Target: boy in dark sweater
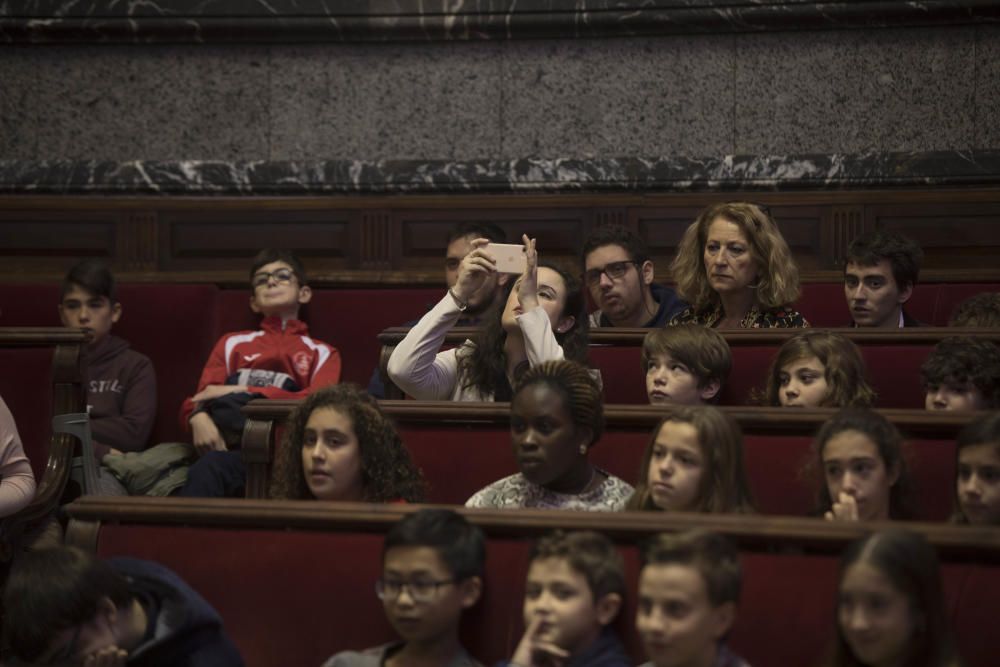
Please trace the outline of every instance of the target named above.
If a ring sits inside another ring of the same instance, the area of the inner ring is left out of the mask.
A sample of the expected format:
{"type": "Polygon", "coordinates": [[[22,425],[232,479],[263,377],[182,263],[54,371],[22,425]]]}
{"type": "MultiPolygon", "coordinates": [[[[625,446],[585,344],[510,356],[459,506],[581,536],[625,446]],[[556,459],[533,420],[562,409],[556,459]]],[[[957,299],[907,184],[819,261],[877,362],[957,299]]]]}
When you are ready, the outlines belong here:
{"type": "Polygon", "coordinates": [[[222,622],[216,611],[173,572],[156,563],[123,557],[105,561],[75,547],[56,547],[30,553],[13,566],[3,597],[5,640],[15,658],[33,664],[88,664],[115,667],[243,667],[243,659],[222,628],[222,622]]]}
{"type": "Polygon", "coordinates": [[[124,308],[118,300],[115,279],[107,266],[96,260],[88,259],[80,262],[70,269],[63,282],[58,309],[63,326],[89,330],[93,337],[86,351],[87,373],[87,396],[95,454],[99,460],[106,455],[146,449],[156,413],[157,400],[155,371],[149,358],[131,349],[128,342],[111,334],[112,325],[120,320],[124,308]]]}

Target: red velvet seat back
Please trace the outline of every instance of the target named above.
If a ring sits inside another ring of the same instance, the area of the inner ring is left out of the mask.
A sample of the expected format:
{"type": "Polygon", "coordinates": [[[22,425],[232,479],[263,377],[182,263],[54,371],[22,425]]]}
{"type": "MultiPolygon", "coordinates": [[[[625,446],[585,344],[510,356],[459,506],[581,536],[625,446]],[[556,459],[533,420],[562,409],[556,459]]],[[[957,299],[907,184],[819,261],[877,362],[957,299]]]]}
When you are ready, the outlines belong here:
{"type": "MultiPolygon", "coordinates": [[[[450,424],[403,424],[400,429],[401,438],[429,482],[429,503],[462,504],[479,489],[517,471],[507,428],[496,426],[450,424]]],[[[744,436],[744,460],[752,495],[759,512],[770,515],[806,516],[815,508],[817,487],[822,478],[809,471],[812,436],[751,435],[744,436]]],[[[955,447],[951,440],[914,440],[907,443],[908,460],[916,489],[918,519],[943,521],[950,515],[955,477],[955,447]]],[[[642,430],[607,431],[589,455],[593,463],[632,484],[636,484],[643,453],[652,434],[642,430]]]]}
{"type": "MultiPolygon", "coordinates": [[[[394,637],[373,588],[381,569],[382,535],[350,532],[312,532],[159,526],[106,525],[102,528],[99,549],[101,556],[125,555],[156,560],[177,572],[220,612],[229,634],[243,652],[249,666],[316,665],[337,651],[375,646],[394,637]]],[[[742,594],[729,644],[753,665],[815,665],[826,654],[834,638],[838,556],[831,554],[741,552],[742,594]]],[[[523,631],[522,606],[529,541],[513,535],[489,538],[484,593],[480,603],[463,617],[462,640],[472,653],[487,665],[509,656],[523,631]]],[[[987,667],[996,661],[990,634],[996,618],[991,612],[1000,593],[1000,567],[944,562],[942,569],[946,613],[955,628],[959,648],[969,667],[987,667]]],[[[642,660],[641,644],[634,627],[639,567],[638,548],[633,545],[621,545],[626,574],[626,604],[615,626],[636,664],[642,660]]]]}
{"type": "MultiPolygon", "coordinates": [[[[318,665],[335,652],[368,648],[395,638],[373,586],[380,574],[383,535],[351,532],[321,533],[105,525],[101,532],[98,553],[104,557],[124,555],[158,561],[173,570],[204,597],[222,616],[228,633],[240,649],[249,667],[292,665],[318,665]]],[[[490,540],[483,598],[463,619],[461,639],[478,657],[488,656],[487,665],[508,655],[519,639],[520,619],[529,542],[515,539],[490,540]]]]}
{"type": "Polygon", "coordinates": [[[36,479],[40,479],[47,462],[51,432],[52,404],[52,370],[53,348],[0,348],[0,395],[11,411],[26,455],[31,463],[36,479]]]}

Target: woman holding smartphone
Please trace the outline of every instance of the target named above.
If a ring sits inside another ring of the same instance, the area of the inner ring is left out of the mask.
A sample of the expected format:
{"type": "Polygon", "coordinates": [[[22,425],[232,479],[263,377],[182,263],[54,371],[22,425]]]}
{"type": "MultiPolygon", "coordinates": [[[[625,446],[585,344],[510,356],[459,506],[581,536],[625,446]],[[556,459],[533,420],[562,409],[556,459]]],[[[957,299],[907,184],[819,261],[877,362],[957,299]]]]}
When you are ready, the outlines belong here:
{"type": "Polygon", "coordinates": [[[546,361],[566,359],[586,363],[588,335],[585,301],[580,282],[574,276],[554,266],[539,264],[534,240],[524,235],[525,270],[514,283],[505,288],[505,295],[486,316],[475,341],[467,340],[457,348],[440,352],[446,334],[460,317],[470,297],[498,272],[496,258],[490,253],[489,240],[480,238],[472,242],[473,250],[462,260],[457,281],[436,306],[426,313],[394,350],[388,362],[388,375],[404,392],[419,400],[502,401],[511,400],[513,384],[526,369],[546,361]]]}

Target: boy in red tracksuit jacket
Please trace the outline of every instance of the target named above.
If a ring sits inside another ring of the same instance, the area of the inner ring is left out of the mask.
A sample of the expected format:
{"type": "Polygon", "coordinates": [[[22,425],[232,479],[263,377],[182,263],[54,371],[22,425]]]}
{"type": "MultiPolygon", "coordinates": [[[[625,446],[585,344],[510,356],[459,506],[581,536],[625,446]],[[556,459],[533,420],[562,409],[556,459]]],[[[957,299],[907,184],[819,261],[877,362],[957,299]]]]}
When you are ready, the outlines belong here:
{"type": "Polygon", "coordinates": [[[202,373],[197,394],[185,400],[181,408],[181,422],[191,429],[194,444],[201,457],[189,471],[188,481],[176,495],[194,497],[238,497],[244,493],[246,474],[241,452],[231,450],[239,445],[244,418],[239,409],[252,398],[300,398],[326,385],[339,383],[341,368],[340,354],[335,347],[309,337],[307,325],[297,319],[300,307],[312,298],[302,262],[290,251],[268,249],[260,252],[254,260],[250,273],[252,293],[250,300],[251,310],[264,316],[260,330],[235,332],[223,336],[214,347],[202,373]]]}

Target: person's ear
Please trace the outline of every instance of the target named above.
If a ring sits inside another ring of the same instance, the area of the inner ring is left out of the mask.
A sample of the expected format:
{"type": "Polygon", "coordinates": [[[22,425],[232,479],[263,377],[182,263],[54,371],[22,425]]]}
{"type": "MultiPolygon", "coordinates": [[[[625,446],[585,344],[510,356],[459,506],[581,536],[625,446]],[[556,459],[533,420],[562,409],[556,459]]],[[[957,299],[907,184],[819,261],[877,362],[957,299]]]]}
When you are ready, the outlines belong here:
{"type": "Polygon", "coordinates": [[[475,605],[481,596],[482,590],[482,579],[478,576],[473,576],[462,581],[458,584],[461,597],[461,605],[463,609],[467,609],[475,605]]]}
{"type": "Polygon", "coordinates": [[[731,601],[723,603],[711,611],[712,637],[717,641],[722,640],[729,632],[735,620],[736,610],[735,603],[731,601]]]}
{"type": "Polygon", "coordinates": [[[299,289],[298,298],[298,303],[302,305],[309,303],[311,299],[313,294],[310,286],[306,285],[302,285],[299,289]]]}
{"type": "Polygon", "coordinates": [[[114,602],[109,597],[105,596],[98,600],[96,607],[95,621],[105,623],[111,628],[115,628],[118,618],[118,609],[114,602]]]}
{"type": "Polygon", "coordinates": [[[914,289],[913,283],[908,283],[905,289],[899,291],[898,299],[898,303],[901,305],[905,304],[911,297],[914,289]]]}
{"type": "Polygon", "coordinates": [[[63,326],[69,327],[69,323],[65,314],[64,308],[62,303],[59,303],[57,306],[58,311],[60,320],[63,326]]]}
{"type": "Polygon", "coordinates": [[[253,313],[259,313],[261,312],[256,300],[256,294],[251,294],[249,301],[250,308],[253,313]]]}
{"type": "Polygon", "coordinates": [[[721,382],[717,379],[712,379],[700,389],[700,396],[703,401],[709,401],[715,398],[721,389],[721,382]]]}
{"type": "Polygon", "coordinates": [[[643,285],[648,285],[652,284],[655,278],[655,267],[651,260],[646,260],[639,268],[643,285]]]}
{"type": "Polygon", "coordinates": [[[556,328],[556,333],[565,333],[573,328],[573,327],[576,322],[576,318],[573,316],[565,316],[558,321],[556,328]]]}
{"type": "Polygon", "coordinates": [[[897,461],[887,472],[888,485],[890,489],[895,485],[899,478],[901,473],[900,465],[897,461]]]}
{"type": "Polygon", "coordinates": [[[601,626],[606,626],[613,622],[620,610],[622,605],[622,596],[617,593],[609,593],[602,597],[595,605],[596,615],[597,619],[601,626]]]}
{"type": "Polygon", "coordinates": [[[497,286],[500,287],[504,286],[508,283],[511,278],[513,274],[505,273],[497,273],[497,286]]]}
{"type": "Polygon", "coordinates": [[[120,320],[122,313],[122,308],[121,303],[117,301],[112,304],[111,309],[111,319],[112,323],[116,323],[120,320]]]}
{"type": "Polygon", "coordinates": [[[584,456],[589,450],[593,442],[593,430],[591,427],[578,425],[575,432],[577,437],[576,439],[578,448],[584,456]]]}

